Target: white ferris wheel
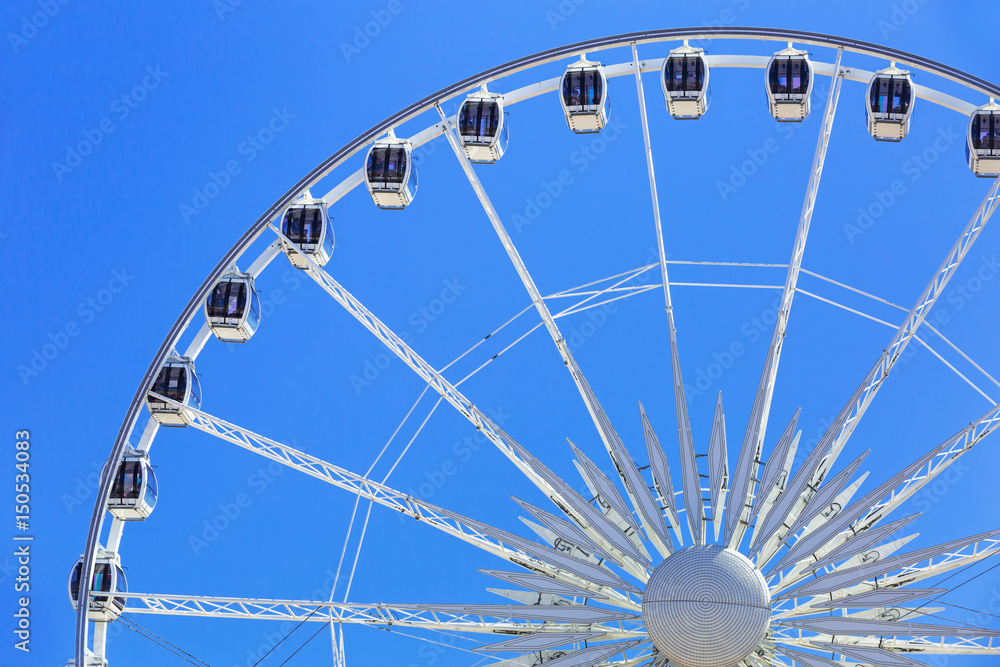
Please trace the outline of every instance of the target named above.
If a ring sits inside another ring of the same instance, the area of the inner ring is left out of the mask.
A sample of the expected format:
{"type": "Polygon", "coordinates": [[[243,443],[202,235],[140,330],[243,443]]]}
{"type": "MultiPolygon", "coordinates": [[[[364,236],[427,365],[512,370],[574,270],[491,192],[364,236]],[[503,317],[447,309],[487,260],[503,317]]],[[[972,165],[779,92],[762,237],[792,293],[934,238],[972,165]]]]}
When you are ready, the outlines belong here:
{"type": "MultiPolygon", "coordinates": [[[[80,581],[92,582],[88,605],[77,605],[75,664],[114,665],[106,640],[109,626],[149,614],[319,624],[330,627],[333,663],[345,663],[343,627],[353,624],[386,627],[432,638],[443,632],[474,638],[476,658],[504,667],[666,667],[733,667],[857,665],[918,666],[930,655],[1000,655],[1000,631],[941,621],[935,601],[949,591],[941,579],[1000,552],[1000,529],[965,537],[949,535],[930,548],[907,548],[915,515],[897,511],[972,450],[1000,421],[995,401],[985,413],[962,415],[944,442],[915,444],[912,456],[862,490],[864,453],[847,463],[837,460],[908,345],[928,345],[918,334],[935,329],[928,316],[1000,203],[996,179],[983,200],[962,215],[966,223],[921,291],[901,307],[884,346],[870,351],[870,369],[834,408],[836,416],[815,446],[799,441],[798,412],[767,429],[792,305],[802,299],[809,233],[843,81],[862,83],[868,133],[877,141],[905,141],[915,105],[937,105],[963,116],[965,157],[974,176],[1000,176],[1000,87],[928,59],[886,47],[816,33],[754,28],[654,30],[590,40],[531,55],[457,82],[405,108],[344,146],[289,189],[239,238],[192,296],[143,376],[105,466],[83,556],[70,573],[70,597],[80,599],[80,581]],[[158,498],[151,448],[162,426],[197,430],[406,517],[486,552],[475,565],[498,581],[508,603],[412,604],[230,598],[231,591],[168,595],[133,591],[127,587],[120,554],[124,524],[150,519],[158,498]],[[260,434],[213,414],[208,390],[204,404],[195,365],[205,345],[252,344],[262,316],[255,282],[273,263],[288,260],[423,382],[514,466],[500,472],[523,477],[552,501],[548,508],[518,500],[533,537],[502,530],[260,434]],[[740,446],[729,452],[721,396],[707,437],[693,437],[683,374],[685,322],[699,315],[673,308],[670,274],[681,261],[668,258],[670,238],[659,199],[648,114],[662,102],[643,89],[657,76],[668,114],[688,121],[710,114],[710,73],[726,67],[762,71],[767,106],[776,121],[790,123],[821,115],[819,134],[791,250],[770,340],[746,425],[740,446]],[[443,134],[527,293],[530,328],[475,369],[477,373],[537,329],[550,337],[614,467],[572,444],[579,481],[554,473],[550,454],[533,449],[531,434],[509,433],[462,391],[447,367],[436,368],[347,289],[335,267],[333,211],[342,197],[362,186],[382,210],[418,206],[415,151],[443,134]],[[651,264],[544,296],[478,176],[503,160],[515,106],[537,96],[558,98],[570,133],[599,134],[611,120],[611,96],[637,95],[657,254],[651,264]],[[599,400],[624,388],[589,381],[559,323],[563,317],[648,292],[663,298],[663,340],[669,351],[680,465],[671,469],[666,451],[675,452],[669,415],[639,413],[643,441],[628,447],[599,400]],[[725,39],[777,43],[773,56],[707,53],[704,46],[725,39]],[[566,65],[562,75],[507,90],[506,78],[556,63],[566,65]],[[404,138],[395,133],[405,122],[433,110],[440,120],[404,138]],[[914,82],[916,72],[963,87],[962,98],[914,82]],[[857,56],[882,59],[885,67],[869,72],[847,62],[857,56]],[[831,82],[821,97],[812,88],[823,76],[831,82]],[[811,56],[806,47],[823,48],[829,62],[811,56]],[[660,277],[636,285],[639,274],[660,277]]],[[[872,296],[829,279],[838,288],[872,296]]]]}

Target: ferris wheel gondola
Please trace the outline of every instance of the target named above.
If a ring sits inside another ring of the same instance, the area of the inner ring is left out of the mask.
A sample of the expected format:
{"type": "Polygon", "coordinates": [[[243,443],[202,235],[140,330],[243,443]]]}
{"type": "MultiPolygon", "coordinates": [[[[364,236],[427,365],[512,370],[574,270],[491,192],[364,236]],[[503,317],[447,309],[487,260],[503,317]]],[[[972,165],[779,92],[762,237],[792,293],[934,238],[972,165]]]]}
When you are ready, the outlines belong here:
{"type": "MultiPolygon", "coordinates": [[[[281,232],[284,237],[281,241],[282,248],[292,265],[301,270],[310,267],[306,256],[322,268],[330,259],[334,248],[334,235],[326,204],[323,200],[306,197],[289,206],[282,220],[281,232]]],[[[252,280],[249,288],[252,293],[252,280]]]]}
{"type": "Polygon", "coordinates": [[[661,83],[669,113],[676,119],[696,119],[705,113],[708,107],[710,94],[709,79],[709,67],[703,49],[690,47],[686,39],[682,46],[671,50],[661,69],[661,83]]]}
{"type": "Polygon", "coordinates": [[[115,476],[107,508],[114,517],[122,521],[143,520],[149,516],[155,507],[158,490],[156,478],[146,453],[129,450],[119,465],[115,476]]]}
{"type": "Polygon", "coordinates": [[[369,150],[366,160],[365,175],[366,184],[373,200],[379,208],[393,210],[403,209],[411,203],[416,194],[418,181],[417,171],[413,163],[411,142],[391,137],[375,142],[369,150]]]}
{"type": "Polygon", "coordinates": [[[479,164],[492,164],[501,158],[506,150],[509,137],[503,105],[502,95],[487,91],[484,86],[483,90],[471,94],[463,101],[458,114],[459,136],[463,147],[470,161],[479,164]]]}
{"type": "Polygon", "coordinates": [[[970,118],[967,135],[966,155],[969,167],[976,176],[994,178],[1000,175],[1000,106],[992,100],[988,104],[977,108],[970,118]]]}
{"type": "Polygon", "coordinates": [[[610,109],[606,75],[601,62],[590,62],[582,55],[580,60],[569,65],[562,76],[560,84],[560,99],[568,126],[575,132],[581,134],[600,132],[608,122],[610,109]]]}
{"type": "MultiPolygon", "coordinates": [[[[95,560],[91,591],[102,594],[91,596],[88,611],[88,619],[97,622],[109,622],[117,619],[125,606],[125,598],[113,594],[118,593],[126,593],[128,589],[125,575],[120,565],[118,554],[101,549],[95,560]]],[[[83,559],[82,555],[71,570],[68,586],[69,595],[73,608],[77,609],[80,592],[80,582],[83,559]]]]}
{"type": "Polygon", "coordinates": [[[877,72],[869,83],[867,91],[867,104],[866,108],[869,132],[877,141],[899,141],[907,135],[913,108],[914,95],[910,73],[896,67],[894,63],[888,67],[877,72]]]}
{"type": "Polygon", "coordinates": [[[807,51],[795,49],[790,42],[787,48],[775,53],[767,64],[765,86],[768,98],[770,112],[776,120],[784,122],[798,122],[804,120],[810,112],[811,96],[813,85],[813,70],[807,51]]]}
{"type": "Polygon", "coordinates": [[[219,281],[205,302],[204,306],[206,319],[212,332],[220,341],[243,343],[250,339],[259,325],[261,309],[259,297],[254,289],[253,277],[249,274],[241,273],[234,269],[219,281]]]}
{"type": "Polygon", "coordinates": [[[146,404],[152,418],[164,426],[182,427],[188,425],[181,413],[180,409],[155,397],[154,393],[182,404],[200,408],[202,395],[200,382],[195,372],[193,359],[174,356],[168,359],[161,367],[150,393],[146,398],[146,404]]]}

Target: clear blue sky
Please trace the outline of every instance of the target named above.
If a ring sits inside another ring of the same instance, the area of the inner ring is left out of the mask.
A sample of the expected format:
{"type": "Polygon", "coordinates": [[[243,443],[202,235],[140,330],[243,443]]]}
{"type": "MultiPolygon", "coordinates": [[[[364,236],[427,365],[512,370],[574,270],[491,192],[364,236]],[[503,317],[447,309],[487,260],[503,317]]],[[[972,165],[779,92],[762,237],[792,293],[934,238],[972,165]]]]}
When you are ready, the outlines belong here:
{"type": "MultiPolygon", "coordinates": [[[[461,4],[409,0],[281,4],[228,0],[114,7],[62,0],[10,0],[0,11],[6,107],[0,132],[2,299],[4,501],[11,507],[15,430],[31,430],[33,651],[12,651],[13,545],[0,552],[4,665],[62,665],[71,656],[74,618],[65,590],[68,571],[84,546],[97,476],[145,367],[194,289],[247,226],[302,175],[361,132],[410,103],[461,78],[524,55],[587,38],[651,28],[711,25],[773,26],[831,33],[917,53],[999,82],[993,3],[923,0],[816,3],[746,0],[669,3],[580,0],[461,4]],[[358,37],[370,22],[382,20],[371,39],[358,37]]],[[[350,495],[289,470],[260,475],[261,459],[190,429],[161,433],[153,449],[162,500],[149,521],[127,526],[121,552],[132,591],[265,598],[326,598],[352,506],[350,495]],[[193,540],[241,493],[252,499],[230,526],[201,548],[193,540]]],[[[259,281],[267,316],[250,345],[229,347],[212,340],[198,361],[208,412],[363,473],[422,390],[417,378],[396,358],[386,364],[379,344],[303,274],[278,257],[259,281]]],[[[963,157],[965,117],[919,101],[909,138],[899,144],[876,144],[864,130],[863,86],[847,82],[843,90],[804,267],[910,308],[991,184],[970,175],[963,157]],[[858,234],[859,213],[891,195],[895,200],[858,234]]],[[[418,199],[404,213],[378,211],[360,188],[332,208],[338,243],[329,271],[434,365],[441,368],[530,303],[448,147],[441,139],[424,151],[418,199]]],[[[785,263],[791,250],[828,79],[818,79],[813,115],[803,125],[778,126],[767,113],[759,70],[714,71],[712,108],[695,124],[670,120],[655,76],[644,78],[668,251],[674,259],[785,263]],[[744,182],[733,173],[756,155],[761,163],[744,182]]],[[[556,97],[546,95],[510,108],[511,147],[499,165],[476,168],[542,292],[548,294],[653,262],[655,244],[634,81],[624,76],[610,81],[614,123],[593,160],[580,151],[593,142],[566,129],[556,97]],[[564,191],[527,224],[542,196],[568,170],[564,191]]],[[[698,451],[706,450],[717,390],[724,393],[731,463],[735,461],[767,346],[773,290],[676,289],[674,293],[684,375],[698,451]]],[[[559,321],[600,399],[641,465],[645,458],[636,402],[641,400],[678,470],[662,293],[656,290],[626,301],[603,317],[583,313],[559,321]]],[[[800,295],[794,306],[765,448],[768,453],[797,406],[804,442],[815,441],[890,340],[893,330],[800,295]]],[[[463,392],[577,487],[566,436],[606,467],[599,438],[550,340],[541,329],[466,383],[463,392]]],[[[375,508],[351,593],[360,602],[504,602],[483,589],[500,584],[476,572],[503,562],[375,508]]],[[[922,349],[888,381],[842,459],[843,464],[869,448],[867,489],[986,411],[988,402],[922,349]]],[[[433,415],[388,483],[528,537],[509,494],[542,505],[543,499],[493,447],[462,442],[474,429],[444,404],[433,415]]],[[[1000,230],[988,226],[939,304],[941,331],[995,377],[1000,368],[996,339],[1000,230]]],[[[995,475],[1000,449],[988,438],[952,480],[913,506],[922,546],[996,528],[995,475]]],[[[214,666],[242,665],[281,628],[274,623],[142,617],[136,620],[214,666]]],[[[378,665],[472,665],[479,657],[366,628],[347,629],[347,660],[378,665]]],[[[178,659],[130,632],[114,632],[109,664],[175,665],[178,659]]],[[[727,270],[675,267],[673,281],[783,283],[783,269],[727,270]]],[[[453,382],[464,377],[536,321],[533,312],[447,372],[453,382]]],[[[978,609],[1000,599],[1000,575],[993,571],[944,600],[978,609]]],[[[903,314],[804,277],[801,287],[897,323],[903,314]]],[[[388,451],[392,462],[434,405],[425,397],[388,451]]],[[[709,53],[771,53],[782,44],[732,41],[708,44],[709,53]]],[[[935,348],[993,397],[998,388],[937,339],[935,348]]],[[[561,73],[558,63],[494,84],[502,92],[561,73]]],[[[288,664],[312,664],[330,656],[325,632],[288,664]]],[[[915,81],[985,104],[953,84],[919,73],[915,81]]],[[[307,627],[263,663],[277,665],[312,632],[307,627]]],[[[435,122],[427,114],[400,129],[401,137],[435,122]]],[[[605,64],[627,61],[627,48],[600,53],[605,64]]],[[[856,55],[849,63],[866,70],[885,65],[856,55]]],[[[663,57],[666,46],[642,46],[640,57],[663,57]]],[[[813,48],[813,59],[832,63],[833,51],[813,48]]],[[[948,609],[944,615],[962,622],[970,613],[948,609]]],[[[988,664],[958,657],[949,664],[988,664]]]]}

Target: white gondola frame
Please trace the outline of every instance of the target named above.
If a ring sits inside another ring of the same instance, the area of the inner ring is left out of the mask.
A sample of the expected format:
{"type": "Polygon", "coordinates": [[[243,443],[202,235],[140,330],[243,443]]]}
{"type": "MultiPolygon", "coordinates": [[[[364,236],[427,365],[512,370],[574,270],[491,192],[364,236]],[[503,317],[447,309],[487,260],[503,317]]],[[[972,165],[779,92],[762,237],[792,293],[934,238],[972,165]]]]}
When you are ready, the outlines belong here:
{"type": "Polygon", "coordinates": [[[257,329],[260,322],[260,300],[254,288],[254,280],[252,275],[234,270],[221,279],[205,301],[203,308],[206,320],[214,336],[222,342],[243,343],[250,339],[257,329]],[[233,283],[242,283],[245,287],[246,295],[242,310],[235,317],[217,316],[212,316],[209,311],[209,304],[219,286],[224,282],[233,283]]]}
{"type": "Polygon", "coordinates": [[[765,68],[765,76],[764,83],[771,115],[780,122],[801,122],[809,115],[811,108],[811,99],[815,78],[815,70],[809,58],[808,51],[795,49],[790,42],[787,47],[773,55],[765,68]],[[771,87],[771,69],[780,59],[800,59],[805,63],[808,79],[805,93],[773,93],[771,87]]]}
{"type": "Polygon", "coordinates": [[[413,159],[411,141],[404,139],[397,139],[394,135],[374,142],[367,152],[363,172],[365,183],[374,202],[379,208],[387,210],[399,210],[403,209],[412,202],[416,194],[418,181],[417,172],[413,159]],[[369,164],[375,150],[401,148],[404,152],[406,159],[406,166],[404,175],[400,183],[391,183],[387,181],[372,181],[370,173],[369,164]]]}
{"type": "Polygon", "coordinates": [[[509,138],[506,116],[503,106],[503,95],[499,93],[493,93],[484,89],[467,96],[460,107],[456,117],[458,122],[459,137],[464,150],[470,162],[477,164],[493,164],[501,158],[507,149],[509,138]],[[487,139],[478,135],[469,135],[461,133],[461,118],[467,104],[483,102],[493,102],[497,106],[498,120],[497,128],[493,136],[487,139]]]}
{"type": "Polygon", "coordinates": [[[667,109],[674,119],[698,119],[707,111],[710,100],[710,68],[703,49],[689,46],[686,39],[683,45],[671,50],[663,62],[660,72],[660,81],[667,109]],[[693,56],[701,59],[704,75],[702,85],[697,94],[693,94],[689,91],[671,91],[667,81],[669,65],[671,58],[689,58],[693,56]]]}
{"type": "MultiPolygon", "coordinates": [[[[172,356],[166,361],[158,372],[151,393],[156,392],[156,383],[164,369],[172,367],[184,367],[187,373],[183,397],[179,402],[185,405],[191,405],[193,399],[195,407],[201,406],[201,391],[200,382],[196,373],[193,359],[176,356],[172,356]]],[[[159,400],[148,394],[145,401],[147,409],[152,417],[162,426],[183,427],[187,425],[181,411],[159,400]]],[[[170,397],[164,392],[164,396],[170,397]]]]}
{"type": "Polygon", "coordinates": [[[866,114],[869,133],[877,140],[895,142],[901,141],[907,135],[916,97],[910,72],[897,68],[893,62],[889,67],[877,71],[870,81],[866,89],[866,114]],[[906,81],[910,98],[905,111],[901,113],[883,112],[875,112],[872,108],[872,95],[874,87],[879,80],[887,78],[894,82],[898,78],[906,81]]]}
{"type": "MultiPolygon", "coordinates": [[[[88,611],[88,617],[90,621],[107,623],[116,620],[125,607],[125,598],[115,595],[120,592],[128,593],[127,581],[117,553],[103,549],[99,549],[95,563],[94,576],[91,580],[90,590],[97,592],[93,587],[94,581],[103,566],[107,566],[109,574],[106,587],[102,585],[100,589],[101,596],[91,596],[88,611]],[[120,591],[118,586],[120,581],[123,585],[120,591]]],[[[86,594],[87,590],[81,591],[82,583],[78,570],[82,570],[83,554],[71,568],[70,575],[67,581],[67,593],[74,609],[78,608],[78,600],[81,593],[86,594]],[[77,578],[77,597],[73,595],[73,579],[77,578]]]]}
{"type": "Polygon", "coordinates": [[[563,73],[558,84],[558,96],[569,128],[578,134],[587,134],[600,132],[608,123],[610,111],[609,93],[606,72],[602,63],[587,60],[584,53],[579,60],[570,64],[563,73]],[[593,72],[598,74],[601,82],[601,98],[599,104],[585,105],[572,105],[567,102],[564,88],[566,79],[571,73],[593,72]]]}
{"type": "Polygon", "coordinates": [[[112,516],[121,521],[140,521],[149,517],[154,510],[158,493],[158,484],[147,453],[130,449],[126,453],[119,465],[115,475],[116,487],[124,466],[131,463],[139,463],[142,473],[137,494],[129,494],[131,487],[123,488],[123,495],[116,495],[114,486],[107,507],[112,516]]]}
{"type": "Polygon", "coordinates": [[[310,243],[291,245],[282,240],[281,245],[284,252],[293,266],[299,269],[306,269],[309,265],[308,261],[302,257],[302,253],[310,256],[317,265],[324,266],[331,259],[335,246],[335,238],[331,219],[326,201],[309,197],[303,197],[290,205],[281,218],[281,226],[283,233],[287,236],[285,225],[289,215],[292,211],[304,209],[310,207],[320,207],[322,221],[320,236],[317,243],[310,243]]]}
{"type": "Polygon", "coordinates": [[[991,99],[989,103],[977,108],[971,115],[967,126],[966,139],[966,157],[970,169],[977,177],[994,178],[1000,176],[1000,148],[992,149],[978,149],[973,146],[973,126],[977,116],[987,113],[993,116],[995,124],[1000,124],[1000,105],[991,99]]]}

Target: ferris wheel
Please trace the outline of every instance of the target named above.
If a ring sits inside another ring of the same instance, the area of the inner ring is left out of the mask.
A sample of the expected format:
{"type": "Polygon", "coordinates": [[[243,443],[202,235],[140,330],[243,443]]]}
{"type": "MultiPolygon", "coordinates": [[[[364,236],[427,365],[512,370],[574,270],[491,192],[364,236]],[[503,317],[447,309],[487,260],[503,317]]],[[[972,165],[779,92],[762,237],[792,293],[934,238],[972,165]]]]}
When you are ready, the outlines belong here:
{"type": "Polygon", "coordinates": [[[109,626],[144,614],[328,624],[334,664],[345,664],[343,627],[353,624],[475,637],[475,653],[502,667],[629,667],[643,665],[690,667],[868,665],[918,666],[923,655],[1000,655],[1000,630],[937,621],[933,602],[949,591],[937,580],[1000,553],[1000,529],[962,538],[950,535],[933,546],[909,550],[911,516],[895,514],[1000,424],[1000,409],[993,400],[984,414],[962,416],[952,438],[923,445],[868,491],[860,494],[865,453],[839,468],[836,461],[905,350],[931,323],[927,318],[997,208],[1000,180],[994,180],[950,248],[941,248],[939,267],[909,304],[885,347],[871,350],[871,365],[814,447],[800,442],[799,413],[767,434],[786,332],[798,286],[843,81],[860,83],[868,132],[875,141],[905,141],[916,104],[934,104],[967,117],[964,143],[970,178],[1000,176],[1000,87],[929,59],[885,47],[816,33],[760,28],[680,29],[614,35],[533,54],[462,80],[411,105],[350,142],[296,183],[238,239],[189,300],[144,375],[105,466],[84,552],[71,571],[68,591],[77,613],[75,665],[111,665],[106,639],[109,626]],[[129,591],[120,552],[124,524],[151,518],[159,494],[150,449],[162,427],[200,431],[404,516],[489,554],[474,566],[501,582],[510,604],[397,604],[224,597],[221,592],[171,595],[129,591]],[[217,416],[195,370],[205,345],[251,344],[262,323],[262,304],[255,283],[274,261],[284,260],[311,280],[360,324],[513,465],[514,470],[554,503],[548,509],[517,499],[536,538],[530,539],[438,505],[217,416]],[[707,440],[693,437],[682,353],[685,321],[698,315],[674,308],[669,272],[678,261],[668,257],[647,114],[661,102],[647,99],[644,86],[657,76],[668,115],[691,121],[711,114],[710,74],[739,67],[763,78],[761,97],[776,122],[796,123],[821,113],[819,134],[797,227],[763,367],[740,447],[730,452],[721,396],[707,440]],[[555,472],[524,435],[505,432],[443,368],[436,368],[335,278],[334,208],[352,189],[364,187],[380,210],[417,206],[417,149],[443,135],[525,289],[538,323],[476,369],[476,373],[539,328],[550,337],[614,467],[610,476],[585,449],[570,445],[584,486],[555,472]],[[479,177],[508,152],[510,109],[536,96],[556,97],[570,133],[599,135],[613,119],[611,95],[637,95],[657,248],[654,263],[547,295],[541,292],[479,177]],[[670,470],[663,416],[638,408],[645,446],[628,448],[598,398],[618,390],[589,380],[559,322],[562,317],[650,291],[662,293],[664,337],[669,349],[680,466],[670,470]],[[773,55],[708,54],[703,46],[714,39],[777,42],[773,55]],[[505,90],[506,78],[557,63],[566,65],[561,75],[505,90]],[[915,71],[964,87],[962,98],[914,82],[915,71]],[[440,120],[404,138],[395,134],[404,123],[431,110],[440,120]],[[868,72],[845,62],[854,55],[884,60],[884,67],[868,72]],[[813,59],[809,46],[827,49],[833,62],[813,59]],[[831,80],[823,99],[813,91],[820,76],[831,80]],[[660,283],[629,283],[639,274],[660,275],[660,283]],[[443,110],[448,102],[460,105],[453,116],[443,110]],[[270,239],[259,255],[248,252],[270,239]]]}

